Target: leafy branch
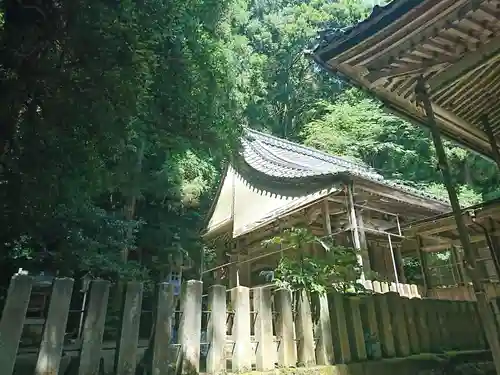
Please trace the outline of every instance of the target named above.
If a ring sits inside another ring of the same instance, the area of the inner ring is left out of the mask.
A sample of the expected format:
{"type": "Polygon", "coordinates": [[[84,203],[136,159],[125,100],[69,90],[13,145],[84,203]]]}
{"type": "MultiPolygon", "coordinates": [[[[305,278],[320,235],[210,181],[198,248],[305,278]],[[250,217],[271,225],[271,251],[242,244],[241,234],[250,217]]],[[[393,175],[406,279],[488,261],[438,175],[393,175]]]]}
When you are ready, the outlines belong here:
{"type": "MultiPolygon", "coordinates": [[[[368,293],[361,281],[362,267],[357,261],[358,250],[350,247],[338,246],[329,238],[321,238],[314,235],[307,229],[301,228],[292,228],[284,231],[279,235],[263,242],[263,246],[281,246],[283,254],[272,276],[272,282],[277,288],[291,290],[295,306],[302,291],[306,291],[311,297],[313,316],[317,316],[317,305],[316,296],[327,294],[331,292],[339,292],[345,294],[359,294],[368,293]],[[313,247],[319,248],[319,254],[315,256],[308,254],[307,250],[313,247]]],[[[370,278],[377,276],[373,274],[370,278]]]]}

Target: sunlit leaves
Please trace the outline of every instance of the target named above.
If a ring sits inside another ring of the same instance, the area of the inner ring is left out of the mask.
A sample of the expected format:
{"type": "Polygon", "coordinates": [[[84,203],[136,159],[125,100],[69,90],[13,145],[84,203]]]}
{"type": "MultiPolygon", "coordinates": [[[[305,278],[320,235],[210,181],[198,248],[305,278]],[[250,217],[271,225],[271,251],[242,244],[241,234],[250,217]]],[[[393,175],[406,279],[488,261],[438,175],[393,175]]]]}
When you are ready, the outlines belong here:
{"type": "Polygon", "coordinates": [[[278,287],[294,291],[305,290],[309,292],[323,294],[331,291],[350,292],[357,292],[364,291],[364,287],[359,281],[362,270],[357,260],[357,253],[355,249],[335,245],[331,240],[314,236],[309,230],[302,228],[294,228],[286,230],[280,235],[263,242],[265,246],[279,245],[283,255],[273,273],[273,281],[278,287]],[[307,253],[315,244],[323,249],[323,256],[313,256],[307,253]]]}

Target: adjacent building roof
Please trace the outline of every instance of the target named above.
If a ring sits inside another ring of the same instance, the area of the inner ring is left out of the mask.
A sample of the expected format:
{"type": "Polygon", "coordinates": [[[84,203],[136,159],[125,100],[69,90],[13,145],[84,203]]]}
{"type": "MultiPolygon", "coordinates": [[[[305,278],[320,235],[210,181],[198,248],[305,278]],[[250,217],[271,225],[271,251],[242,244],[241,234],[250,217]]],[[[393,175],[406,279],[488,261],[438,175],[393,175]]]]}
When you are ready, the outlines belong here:
{"type": "Polygon", "coordinates": [[[394,0],[384,7],[376,7],[367,19],[350,28],[325,30],[320,33],[321,39],[311,55],[321,66],[359,87],[366,89],[380,99],[389,110],[411,121],[426,125],[424,111],[416,104],[415,89],[416,81],[422,77],[427,81],[438,124],[443,134],[472,150],[491,157],[493,153],[491,140],[498,144],[500,140],[500,111],[495,103],[500,93],[500,0],[394,0]]]}
{"type": "Polygon", "coordinates": [[[332,155],[251,129],[245,129],[241,142],[241,149],[228,168],[211,212],[207,232],[214,232],[231,222],[233,223],[233,237],[239,236],[326,196],[340,190],[340,183],[354,180],[375,192],[384,189],[391,199],[400,199],[412,205],[427,208],[430,212],[439,213],[449,210],[448,203],[426,193],[386,179],[373,169],[366,165],[352,160],[332,155]]]}
{"type": "Polygon", "coordinates": [[[239,170],[245,169],[242,173],[267,176],[267,187],[272,186],[272,181],[285,185],[289,184],[297,190],[297,186],[303,185],[307,187],[314,186],[311,182],[318,181],[319,188],[329,187],[334,177],[356,177],[367,180],[413,195],[441,203],[447,203],[437,197],[422,191],[385,178],[372,168],[365,164],[342,157],[336,156],[305,146],[267,134],[250,129],[246,129],[242,139],[243,146],[239,163],[239,170]]]}

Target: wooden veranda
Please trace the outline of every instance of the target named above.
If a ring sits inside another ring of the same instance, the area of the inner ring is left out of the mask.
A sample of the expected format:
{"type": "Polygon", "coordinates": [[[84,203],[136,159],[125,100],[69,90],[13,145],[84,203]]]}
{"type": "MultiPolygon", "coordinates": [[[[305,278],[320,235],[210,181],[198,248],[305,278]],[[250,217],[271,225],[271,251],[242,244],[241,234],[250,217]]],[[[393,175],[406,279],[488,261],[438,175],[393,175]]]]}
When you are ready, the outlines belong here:
{"type": "MultiPolygon", "coordinates": [[[[464,263],[464,256],[460,241],[456,223],[453,213],[449,213],[411,223],[401,229],[405,237],[402,246],[403,253],[407,249],[417,249],[417,254],[421,263],[425,293],[428,297],[443,298],[454,300],[462,299],[469,300],[475,300],[474,291],[464,263]],[[427,259],[429,254],[449,252],[446,264],[449,269],[450,278],[443,282],[432,282],[432,268],[427,259]]],[[[486,294],[491,298],[499,296],[500,286],[500,269],[499,265],[500,253],[500,199],[465,208],[461,212],[468,231],[471,244],[474,250],[481,281],[486,284],[486,294]]]]}

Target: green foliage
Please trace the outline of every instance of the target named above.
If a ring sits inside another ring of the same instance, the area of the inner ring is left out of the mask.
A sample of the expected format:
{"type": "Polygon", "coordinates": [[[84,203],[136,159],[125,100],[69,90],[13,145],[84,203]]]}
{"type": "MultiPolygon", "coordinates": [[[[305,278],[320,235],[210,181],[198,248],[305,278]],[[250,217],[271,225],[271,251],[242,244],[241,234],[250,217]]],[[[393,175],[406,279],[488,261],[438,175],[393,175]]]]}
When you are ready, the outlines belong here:
{"type": "MultiPolygon", "coordinates": [[[[361,161],[380,171],[386,177],[423,190],[441,199],[447,200],[448,195],[444,186],[441,182],[441,177],[436,167],[437,163],[432,142],[427,131],[419,128],[383,111],[378,103],[355,89],[348,89],[338,96],[334,102],[323,103],[318,117],[304,125],[301,135],[305,144],[327,152],[361,161]]],[[[491,182],[498,179],[494,171],[494,165],[465,150],[447,142],[446,146],[454,181],[458,186],[459,199],[463,207],[478,203],[492,188],[491,182]]]]}
{"type": "Polygon", "coordinates": [[[334,245],[330,240],[317,238],[309,230],[301,228],[293,228],[286,230],[280,235],[264,241],[264,245],[280,245],[284,253],[274,273],[273,281],[276,286],[294,292],[305,290],[310,293],[323,294],[333,291],[345,293],[357,293],[366,291],[364,286],[359,282],[362,270],[357,260],[357,250],[334,245]],[[307,249],[315,245],[319,246],[325,251],[321,257],[303,256],[307,249]]]}
{"type": "MultiPolygon", "coordinates": [[[[39,2],[41,7],[26,6],[26,1],[6,0],[0,3],[0,40],[2,44],[0,78],[0,147],[1,254],[5,280],[18,268],[76,276],[86,272],[111,279],[162,279],[169,270],[171,258],[181,255],[197,263],[213,261],[213,251],[204,248],[199,235],[219,181],[222,165],[237,148],[241,125],[249,125],[335,153],[356,158],[380,170],[386,175],[442,194],[432,145],[426,132],[380,111],[378,104],[320,70],[302,54],[322,28],[353,25],[368,14],[362,0],[262,0],[124,1],[98,2],[87,0],[39,2]]],[[[494,166],[480,158],[447,143],[454,179],[459,187],[463,204],[499,195],[500,178],[494,166]]],[[[333,265],[313,264],[310,271],[321,270],[328,281],[346,272],[350,249],[326,252],[333,265]]],[[[293,263],[282,264],[283,276],[293,263]]],[[[312,281],[302,280],[302,284],[313,287],[312,281]]]]}
{"type": "Polygon", "coordinates": [[[8,0],[1,3],[2,68],[0,72],[1,118],[0,199],[2,203],[0,244],[6,268],[2,273],[6,278],[18,267],[76,276],[89,271],[94,275],[114,279],[162,278],[168,270],[170,255],[183,254],[187,257],[199,259],[202,249],[199,233],[203,225],[202,215],[209,207],[209,196],[215,188],[221,162],[236,148],[242,111],[236,73],[233,68],[232,37],[224,34],[232,3],[205,1],[139,2],[127,1],[98,3],[85,0],[67,2],[45,1],[41,8],[25,6],[23,1],[8,0]]]}

